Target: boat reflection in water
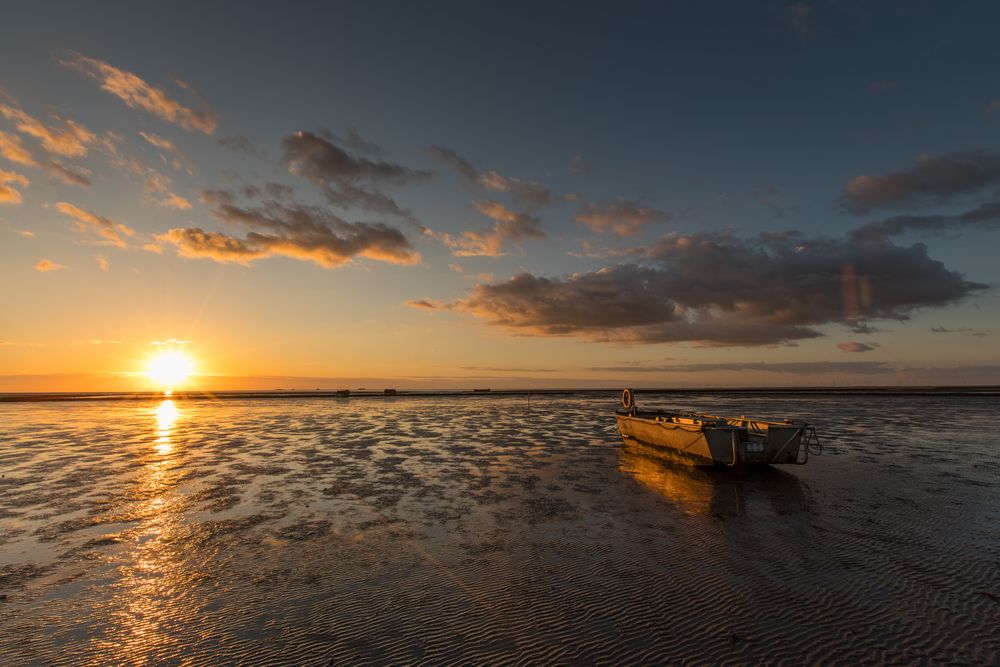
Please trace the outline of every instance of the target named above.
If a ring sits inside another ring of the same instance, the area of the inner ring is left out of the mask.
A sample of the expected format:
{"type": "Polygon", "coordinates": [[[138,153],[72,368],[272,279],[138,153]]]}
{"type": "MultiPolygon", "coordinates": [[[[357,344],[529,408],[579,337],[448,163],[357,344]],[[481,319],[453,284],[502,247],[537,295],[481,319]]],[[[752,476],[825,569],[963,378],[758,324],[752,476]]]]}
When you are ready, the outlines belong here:
{"type": "Polygon", "coordinates": [[[808,510],[807,490],[796,476],[771,467],[740,469],[713,466],[695,465],[690,458],[670,451],[646,446],[631,438],[623,438],[623,447],[619,449],[619,471],[630,476],[646,488],[667,499],[689,514],[714,516],[768,513],[780,515],[787,515],[808,510]]]}

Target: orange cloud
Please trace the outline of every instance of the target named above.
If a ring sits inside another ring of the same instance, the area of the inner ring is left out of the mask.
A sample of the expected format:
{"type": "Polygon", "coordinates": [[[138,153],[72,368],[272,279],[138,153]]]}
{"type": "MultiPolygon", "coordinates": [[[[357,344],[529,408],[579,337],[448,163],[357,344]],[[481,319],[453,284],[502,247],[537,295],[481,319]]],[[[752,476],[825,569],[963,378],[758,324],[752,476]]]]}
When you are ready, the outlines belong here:
{"type": "Polygon", "coordinates": [[[95,259],[100,269],[105,272],[109,271],[110,264],[106,257],[99,255],[95,257],[95,259]]]}
{"type": "Polygon", "coordinates": [[[147,133],[140,130],[139,135],[149,143],[156,147],[166,151],[171,151],[175,150],[175,145],[169,140],[152,133],[147,133]]]}
{"type": "Polygon", "coordinates": [[[478,181],[481,186],[489,190],[507,193],[521,202],[527,207],[541,207],[549,204],[551,196],[549,189],[540,183],[523,181],[512,177],[505,177],[494,171],[489,171],[479,175],[478,181]]]}
{"type": "Polygon", "coordinates": [[[49,174],[67,183],[86,187],[90,185],[89,174],[86,170],[76,171],[55,160],[49,159],[39,162],[23,144],[19,136],[0,131],[0,156],[15,163],[31,167],[37,167],[46,170],[49,174]]]}
{"type": "Polygon", "coordinates": [[[494,201],[479,201],[472,205],[481,213],[497,222],[493,229],[480,231],[463,231],[459,237],[444,233],[439,236],[440,240],[452,250],[454,256],[476,256],[499,257],[504,255],[504,244],[509,241],[517,241],[528,238],[543,239],[547,236],[542,230],[538,218],[522,213],[517,213],[494,201]]]}
{"type": "MultiPolygon", "coordinates": [[[[162,173],[138,160],[123,153],[118,145],[124,142],[122,137],[112,132],[108,132],[98,140],[98,144],[106,155],[110,163],[128,176],[134,176],[142,178],[142,186],[145,199],[161,206],[184,210],[188,209],[192,206],[189,201],[171,191],[172,182],[170,178],[162,173]],[[158,198],[154,193],[163,196],[158,198]]],[[[169,141],[163,140],[155,135],[148,135],[159,141],[172,145],[169,141]]],[[[145,133],[139,132],[143,137],[150,141],[145,133]]]]}
{"type": "Polygon", "coordinates": [[[21,142],[20,137],[0,131],[0,156],[12,162],[27,166],[37,166],[37,163],[29,151],[21,142]]]}
{"type": "Polygon", "coordinates": [[[340,237],[328,230],[311,237],[293,233],[287,236],[250,232],[245,240],[197,228],[176,228],[158,236],[156,240],[173,244],[182,257],[211,259],[218,262],[247,265],[252,261],[274,256],[282,256],[313,262],[325,268],[334,268],[344,265],[356,256],[403,265],[414,264],[420,260],[420,255],[412,251],[405,239],[397,230],[382,226],[355,222],[349,237],[340,237]]]}
{"type": "Polygon", "coordinates": [[[0,103],[0,114],[14,123],[19,132],[34,137],[40,141],[43,147],[47,152],[69,157],[81,157],[87,155],[87,145],[95,140],[96,136],[84,127],[71,120],[63,121],[63,128],[49,126],[34,118],[18,108],[4,103],[0,103]]]}
{"type": "Polygon", "coordinates": [[[17,173],[0,170],[0,203],[19,204],[23,201],[20,191],[7,184],[15,184],[26,188],[31,182],[24,176],[17,173]]]}
{"type": "Polygon", "coordinates": [[[156,134],[140,131],[139,134],[143,139],[153,146],[159,149],[168,155],[161,154],[161,158],[174,169],[178,171],[185,171],[193,176],[194,170],[194,166],[184,153],[171,141],[156,134]]]}
{"type": "Polygon", "coordinates": [[[644,226],[652,223],[669,221],[672,217],[670,213],[647,207],[622,199],[618,199],[614,201],[597,204],[587,204],[582,211],[574,216],[574,220],[586,226],[596,233],[612,232],[617,237],[631,236],[639,233],[644,226]]]}
{"type": "Polygon", "coordinates": [[[165,199],[159,201],[158,204],[165,207],[181,210],[186,210],[192,207],[191,203],[186,199],[174,193],[170,193],[165,199]]]}
{"type": "Polygon", "coordinates": [[[212,214],[229,225],[251,229],[244,240],[200,229],[174,229],[157,239],[175,244],[183,256],[211,258],[223,262],[247,263],[252,260],[279,255],[313,262],[325,268],[334,268],[350,262],[355,256],[403,265],[420,262],[420,255],[401,231],[385,223],[347,222],[325,208],[272,201],[259,206],[244,207],[237,204],[233,194],[226,191],[210,190],[202,192],[202,202],[213,207],[212,214]]]}
{"type": "Polygon", "coordinates": [[[49,272],[67,269],[68,267],[59,264],[47,259],[42,259],[36,263],[35,270],[41,272],[49,272]]]}
{"type": "Polygon", "coordinates": [[[123,236],[132,236],[135,232],[130,228],[105,217],[100,216],[71,204],[64,202],[58,202],[55,207],[59,212],[74,219],[78,230],[83,231],[94,231],[100,236],[106,239],[106,243],[118,247],[125,247],[126,243],[123,236]]]}
{"type": "Polygon", "coordinates": [[[241,240],[227,235],[203,230],[199,228],[174,228],[163,234],[157,236],[157,240],[173,244],[177,249],[178,255],[188,258],[208,258],[223,263],[236,263],[244,265],[248,265],[250,261],[266,257],[269,253],[265,250],[253,247],[241,240]]]}
{"type": "Polygon", "coordinates": [[[174,83],[198,98],[201,108],[196,109],[188,107],[169,97],[162,88],[151,85],[137,75],[120,69],[100,60],[87,57],[75,52],[70,52],[67,60],[62,61],[63,65],[73,68],[98,81],[102,89],[117,97],[130,107],[140,109],[188,130],[198,130],[206,134],[212,134],[218,123],[218,113],[207,105],[201,95],[192,87],[182,80],[174,79],[174,83]]]}

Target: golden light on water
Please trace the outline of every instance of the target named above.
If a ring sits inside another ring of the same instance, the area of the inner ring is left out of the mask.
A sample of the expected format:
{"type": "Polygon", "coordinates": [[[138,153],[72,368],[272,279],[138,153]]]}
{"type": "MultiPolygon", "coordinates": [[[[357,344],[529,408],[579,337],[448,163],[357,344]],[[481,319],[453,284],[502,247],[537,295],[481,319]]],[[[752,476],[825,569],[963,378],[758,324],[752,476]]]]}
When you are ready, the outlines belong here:
{"type": "Polygon", "coordinates": [[[194,364],[190,357],[179,351],[166,351],[158,354],[149,360],[145,373],[147,377],[167,391],[180,387],[189,380],[195,369],[194,364]]]}
{"type": "Polygon", "coordinates": [[[157,433],[156,449],[159,454],[166,455],[172,451],[171,438],[171,434],[174,424],[179,416],[179,412],[173,400],[163,400],[156,409],[157,433]]]}

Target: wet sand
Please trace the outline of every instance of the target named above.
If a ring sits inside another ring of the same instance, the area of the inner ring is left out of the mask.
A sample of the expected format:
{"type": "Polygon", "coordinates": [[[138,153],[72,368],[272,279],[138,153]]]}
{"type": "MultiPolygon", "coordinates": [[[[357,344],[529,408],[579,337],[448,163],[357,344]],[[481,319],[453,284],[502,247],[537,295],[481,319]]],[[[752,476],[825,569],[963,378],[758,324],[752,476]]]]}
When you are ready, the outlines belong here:
{"type": "Polygon", "coordinates": [[[992,417],[1000,412],[999,398],[802,396],[670,396],[675,407],[798,418],[817,424],[826,452],[805,466],[746,471],[703,469],[621,445],[606,397],[558,395],[539,400],[513,396],[133,402],[15,403],[0,405],[0,650],[4,664],[384,664],[389,663],[998,664],[1000,649],[1000,450],[992,417]]]}

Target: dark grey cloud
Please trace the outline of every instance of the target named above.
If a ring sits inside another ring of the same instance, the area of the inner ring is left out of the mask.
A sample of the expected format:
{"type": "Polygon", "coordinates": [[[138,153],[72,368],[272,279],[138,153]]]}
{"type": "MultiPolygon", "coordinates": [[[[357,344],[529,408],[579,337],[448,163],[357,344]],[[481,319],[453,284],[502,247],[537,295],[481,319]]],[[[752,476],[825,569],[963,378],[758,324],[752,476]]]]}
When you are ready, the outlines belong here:
{"type": "Polygon", "coordinates": [[[379,145],[369,140],[362,137],[355,128],[349,127],[345,136],[340,136],[331,134],[327,135],[331,140],[350,149],[356,153],[369,156],[377,157],[385,154],[385,150],[379,145]]]}
{"type": "Polygon", "coordinates": [[[867,224],[850,233],[860,239],[875,239],[911,233],[927,235],[939,235],[951,232],[958,232],[968,229],[984,231],[994,231],[1000,228],[1000,199],[994,199],[964,212],[957,214],[898,215],[880,221],[867,224]]]}
{"type": "Polygon", "coordinates": [[[405,302],[405,305],[415,308],[431,311],[436,310],[446,310],[450,308],[450,304],[429,299],[417,299],[415,300],[410,300],[405,302]]]}
{"type": "Polygon", "coordinates": [[[281,200],[291,197],[295,190],[290,186],[276,182],[270,181],[265,184],[265,191],[273,198],[281,200]]]}
{"type": "Polygon", "coordinates": [[[310,132],[298,132],[285,137],[283,141],[285,157],[293,173],[318,183],[329,185],[355,184],[359,182],[400,185],[429,177],[431,172],[411,169],[395,163],[378,159],[371,159],[350,149],[339,146],[330,139],[310,132]]]}
{"type": "Polygon", "coordinates": [[[540,208],[548,205],[551,200],[551,192],[547,187],[539,183],[531,181],[526,181],[512,177],[505,177],[494,171],[488,171],[479,175],[478,182],[482,188],[495,192],[507,193],[511,198],[529,209],[540,208]]]}
{"type": "Polygon", "coordinates": [[[879,374],[894,373],[893,369],[885,365],[885,362],[840,362],[816,361],[814,362],[791,362],[777,363],[755,362],[714,363],[659,365],[593,367],[588,369],[595,372],[628,373],[634,372],[647,373],[695,373],[725,371],[742,372],[747,371],[802,375],[845,373],[862,374],[879,374]]]}
{"type": "Polygon", "coordinates": [[[377,190],[364,188],[347,183],[323,188],[326,199],[332,204],[342,209],[358,208],[382,215],[390,215],[419,225],[418,221],[410,210],[402,207],[393,199],[387,195],[377,190]]]}
{"type": "Polygon", "coordinates": [[[480,172],[474,168],[470,162],[452,150],[441,146],[432,146],[426,150],[432,157],[464,178],[471,185],[482,190],[505,193],[518,203],[529,209],[541,208],[551,203],[552,195],[549,188],[538,182],[521,180],[517,178],[504,176],[493,170],[480,172]]]}
{"type": "MultiPolygon", "coordinates": [[[[285,184],[271,181],[267,181],[261,186],[249,184],[239,188],[239,192],[247,199],[254,200],[267,196],[275,200],[284,200],[290,198],[294,193],[294,188],[285,184]]],[[[220,191],[205,191],[208,192],[222,192],[220,191]]],[[[214,196],[210,194],[209,197],[214,196]]]]}
{"type": "Polygon", "coordinates": [[[852,179],[843,189],[850,210],[855,213],[862,213],[875,207],[913,204],[946,202],[958,196],[974,193],[988,187],[1000,185],[1000,156],[986,151],[968,151],[936,156],[932,155],[919,155],[911,168],[882,175],[862,175],[852,179]]]}
{"type": "Polygon", "coordinates": [[[864,334],[864,335],[876,333],[881,331],[881,329],[875,327],[865,322],[857,322],[848,329],[853,333],[858,334],[864,334]]]}
{"type": "Polygon", "coordinates": [[[401,185],[429,178],[432,172],[413,169],[372,156],[382,155],[381,149],[351,131],[345,139],[326,133],[297,132],[284,138],[283,143],[285,157],[291,172],[321,186],[329,202],[342,209],[358,208],[381,214],[391,215],[415,222],[412,213],[400,206],[380,189],[386,186],[401,185]]]}
{"type": "Polygon", "coordinates": [[[222,262],[248,263],[253,260],[279,255],[313,262],[326,268],[336,268],[358,256],[398,264],[413,264],[421,259],[406,237],[396,228],[380,223],[347,222],[323,208],[270,201],[252,206],[240,206],[231,192],[210,190],[202,193],[202,201],[212,208],[213,215],[231,227],[251,230],[242,239],[228,235],[195,228],[187,229],[172,229],[158,239],[175,245],[182,256],[207,258],[222,262]]]}
{"type": "Polygon", "coordinates": [[[41,165],[49,174],[61,180],[65,183],[82,187],[89,187],[91,183],[89,172],[80,168],[76,170],[65,165],[56,160],[50,159],[42,161],[41,165]]]}
{"type": "Polygon", "coordinates": [[[469,181],[473,182],[477,181],[479,174],[469,161],[459,155],[453,150],[440,146],[435,145],[428,148],[427,152],[435,159],[469,181]]]}
{"type": "Polygon", "coordinates": [[[931,327],[930,331],[934,333],[960,333],[978,337],[985,337],[989,335],[988,332],[981,331],[977,331],[969,327],[964,327],[950,328],[942,326],[938,326],[936,327],[931,327]]]}
{"type": "Polygon", "coordinates": [[[928,256],[925,245],[898,246],[888,242],[872,243],[853,239],[810,239],[796,233],[762,235],[751,240],[713,234],[669,235],[634,252],[644,264],[621,264],[561,278],[549,278],[522,273],[505,282],[477,285],[468,296],[446,306],[525,336],[572,336],[590,340],[628,343],[693,342],[703,345],[769,345],[821,336],[816,327],[831,324],[855,325],[871,319],[907,320],[914,310],[954,304],[988,286],[970,281],[928,256]]]}

